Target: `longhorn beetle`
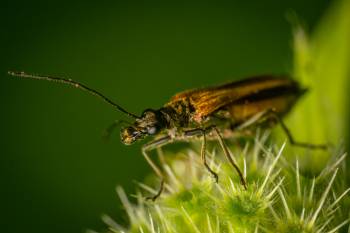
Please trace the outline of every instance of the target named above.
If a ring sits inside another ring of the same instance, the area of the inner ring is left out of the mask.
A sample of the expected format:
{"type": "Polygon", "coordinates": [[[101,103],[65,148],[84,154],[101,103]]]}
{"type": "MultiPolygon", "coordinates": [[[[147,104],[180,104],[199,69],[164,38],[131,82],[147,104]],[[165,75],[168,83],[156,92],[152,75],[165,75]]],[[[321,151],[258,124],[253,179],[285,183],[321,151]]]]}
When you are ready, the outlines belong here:
{"type": "MultiPolygon", "coordinates": [[[[177,94],[171,98],[169,102],[159,109],[147,109],[139,116],[128,111],[102,94],[78,82],[65,78],[45,76],[9,71],[9,75],[18,77],[51,81],[70,85],[88,92],[100,98],[121,112],[134,119],[134,122],[121,129],[120,135],[122,143],[129,145],[148,136],[152,136],[154,140],[142,146],[142,153],[146,160],[161,180],[160,187],[156,195],[148,198],[154,201],[162,193],[164,186],[164,176],[161,170],[151,159],[148,154],[149,151],[175,141],[186,141],[192,138],[201,138],[202,142],[201,153],[201,160],[206,169],[218,183],[218,174],[211,169],[206,160],[206,138],[217,139],[225,155],[236,171],[244,188],[248,188],[244,177],[223,140],[232,136],[237,133],[242,133],[250,127],[259,126],[265,126],[270,127],[276,123],[280,124],[291,144],[312,149],[326,149],[326,145],[319,145],[298,142],[293,139],[292,135],[282,120],[283,116],[293,107],[296,102],[308,89],[303,88],[295,81],[282,76],[263,75],[244,79],[213,87],[185,91],[177,94]]],[[[118,120],[106,131],[110,134],[117,125],[118,120]]]]}

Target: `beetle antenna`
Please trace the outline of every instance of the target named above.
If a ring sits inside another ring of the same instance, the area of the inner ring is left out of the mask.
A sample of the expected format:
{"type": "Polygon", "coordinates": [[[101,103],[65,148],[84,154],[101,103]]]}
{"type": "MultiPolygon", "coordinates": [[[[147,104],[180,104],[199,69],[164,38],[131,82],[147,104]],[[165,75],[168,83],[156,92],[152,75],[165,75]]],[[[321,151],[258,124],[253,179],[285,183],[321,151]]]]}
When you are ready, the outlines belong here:
{"type": "Polygon", "coordinates": [[[67,84],[79,89],[83,90],[91,94],[100,98],[104,101],[116,108],[118,111],[122,112],[131,117],[136,118],[140,118],[134,114],[129,112],[123,108],[119,105],[115,103],[105,96],[97,91],[86,86],[74,80],[57,77],[44,76],[31,74],[28,74],[24,72],[8,71],[9,75],[18,77],[23,78],[27,78],[34,79],[51,81],[59,83],[67,84]]]}

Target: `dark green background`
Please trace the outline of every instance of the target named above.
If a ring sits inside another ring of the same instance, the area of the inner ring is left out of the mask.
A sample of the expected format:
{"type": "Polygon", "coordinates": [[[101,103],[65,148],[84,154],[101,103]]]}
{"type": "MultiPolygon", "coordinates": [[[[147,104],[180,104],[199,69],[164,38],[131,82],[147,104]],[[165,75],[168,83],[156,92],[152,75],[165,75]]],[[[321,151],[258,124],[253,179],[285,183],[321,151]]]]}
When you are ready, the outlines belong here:
{"type": "Polygon", "coordinates": [[[166,102],[170,96],[181,90],[220,83],[248,75],[266,73],[285,73],[291,70],[291,28],[285,17],[288,10],[293,10],[312,28],[328,6],[327,0],[258,1],[234,1],[205,3],[201,1],[188,3],[136,2],[93,3],[84,1],[14,1],[1,3],[1,57],[0,68],[1,134],[0,179],[1,183],[0,232],[20,232],[83,232],[86,228],[103,229],[103,225],[99,217],[101,213],[108,213],[116,219],[123,220],[123,213],[114,189],[116,185],[122,185],[129,192],[134,192],[135,180],[142,181],[150,170],[140,154],[140,144],[126,147],[119,142],[118,134],[114,135],[111,142],[105,144],[101,139],[101,131],[115,119],[123,116],[97,99],[79,91],[50,83],[27,80],[10,79],[6,74],[6,70],[22,70],[30,72],[71,77],[99,90],[135,113],[139,113],[145,108],[157,108],[166,102]]]}

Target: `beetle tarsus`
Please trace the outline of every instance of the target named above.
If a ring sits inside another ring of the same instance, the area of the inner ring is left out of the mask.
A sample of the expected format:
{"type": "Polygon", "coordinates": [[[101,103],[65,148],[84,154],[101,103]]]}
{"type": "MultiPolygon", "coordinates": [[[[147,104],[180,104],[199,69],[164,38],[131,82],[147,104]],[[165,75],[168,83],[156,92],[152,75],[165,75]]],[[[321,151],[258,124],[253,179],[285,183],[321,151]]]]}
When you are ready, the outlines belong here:
{"type": "Polygon", "coordinates": [[[162,180],[160,186],[160,187],[156,195],[147,197],[146,198],[147,202],[148,200],[152,200],[153,202],[157,200],[156,199],[160,196],[163,191],[164,187],[164,180],[162,180]]]}

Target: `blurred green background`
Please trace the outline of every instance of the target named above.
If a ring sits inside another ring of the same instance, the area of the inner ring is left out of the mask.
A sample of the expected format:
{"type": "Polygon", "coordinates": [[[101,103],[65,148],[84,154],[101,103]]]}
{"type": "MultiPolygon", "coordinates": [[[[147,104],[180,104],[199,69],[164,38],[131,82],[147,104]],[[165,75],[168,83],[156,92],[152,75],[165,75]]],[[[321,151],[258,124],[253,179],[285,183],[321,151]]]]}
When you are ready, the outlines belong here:
{"type": "Polygon", "coordinates": [[[0,93],[1,108],[0,205],[0,232],[51,232],[82,232],[89,228],[98,230],[105,227],[99,217],[104,212],[123,222],[123,212],[114,190],[116,185],[122,185],[129,192],[135,192],[135,180],[142,181],[150,170],[140,153],[141,143],[131,146],[125,146],[120,143],[117,132],[107,144],[101,139],[102,131],[115,119],[119,119],[123,116],[99,100],[80,91],[46,82],[12,79],[6,75],[6,70],[16,70],[67,77],[80,81],[102,92],[131,111],[138,114],[146,108],[158,108],[175,93],[185,89],[216,84],[254,74],[269,73],[286,73],[292,71],[292,44],[291,27],[286,18],[286,12],[294,10],[311,31],[330,2],[325,0],[252,1],[172,2],[102,2],[62,1],[16,1],[2,2],[0,19],[1,31],[0,93]]]}

